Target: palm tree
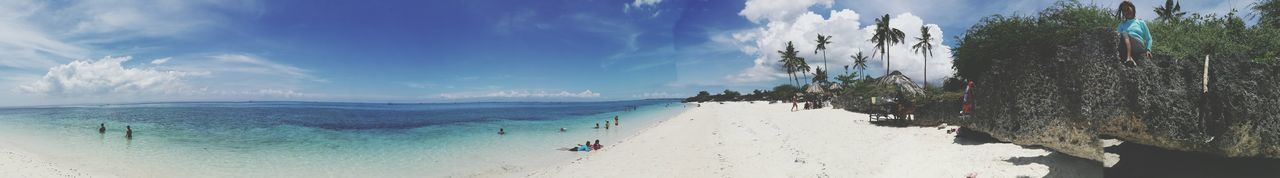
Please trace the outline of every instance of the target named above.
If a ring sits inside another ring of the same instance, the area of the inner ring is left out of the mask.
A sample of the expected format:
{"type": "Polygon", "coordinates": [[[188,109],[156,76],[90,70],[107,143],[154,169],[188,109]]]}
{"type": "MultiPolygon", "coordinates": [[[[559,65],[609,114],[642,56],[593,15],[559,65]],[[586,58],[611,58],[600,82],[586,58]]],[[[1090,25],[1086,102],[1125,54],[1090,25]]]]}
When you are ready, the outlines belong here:
{"type": "Polygon", "coordinates": [[[779,62],[783,63],[783,67],[789,75],[790,79],[795,81],[798,86],[799,81],[796,78],[794,74],[799,67],[799,63],[793,59],[798,58],[797,55],[798,51],[796,51],[792,43],[793,42],[788,41],[784,51],[776,51],[781,55],[781,59],[779,62]]]}
{"type": "Polygon", "coordinates": [[[803,75],[805,80],[801,80],[804,81],[808,81],[809,77],[807,75],[811,68],[807,63],[804,58],[800,57],[796,57],[792,60],[796,60],[798,65],[798,71],[796,72],[800,72],[803,75]]]}
{"type": "Polygon", "coordinates": [[[830,35],[824,36],[822,34],[818,34],[816,42],[818,43],[814,52],[815,54],[819,52],[817,51],[822,51],[824,59],[824,64],[823,68],[827,68],[829,69],[827,65],[826,54],[825,52],[827,48],[826,47],[827,44],[830,44],[834,41],[830,41],[831,37],[830,35]]]}
{"type": "Polygon", "coordinates": [[[1154,8],[1154,12],[1159,16],[1157,19],[1165,21],[1175,21],[1179,19],[1186,14],[1186,12],[1182,12],[1180,6],[1180,2],[1175,2],[1172,0],[1166,0],[1165,5],[1154,8]]]}
{"type": "Polygon", "coordinates": [[[891,46],[902,42],[905,37],[904,33],[898,29],[889,27],[890,23],[890,18],[888,14],[886,14],[882,17],[875,19],[876,29],[870,41],[876,44],[875,46],[884,57],[883,58],[886,62],[886,70],[885,74],[889,74],[890,67],[888,49],[891,46]]]}
{"type": "Polygon", "coordinates": [[[864,56],[862,52],[859,52],[855,55],[851,55],[850,57],[854,59],[854,67],[855,69],[859,69],[859,74],[857,75],[864,75],[865,69],[867,66],[867,62],[868,56],[864,56]]]}
{"type": "Polygon", "coordinates": [[[929,26],[922,26],[920,30],[921,30],[921,36],[916,38],[919,42],[912,47],[916,52],[921,54],[924,56],[924,60],[926,65],[924,65],[924,87],[927,88],[928,86],[927,81],[927,77],[928,57],[932,55],[932,50],[934,46],[930,43],[932,42],[931,34],[929,34],[929,26]]]}

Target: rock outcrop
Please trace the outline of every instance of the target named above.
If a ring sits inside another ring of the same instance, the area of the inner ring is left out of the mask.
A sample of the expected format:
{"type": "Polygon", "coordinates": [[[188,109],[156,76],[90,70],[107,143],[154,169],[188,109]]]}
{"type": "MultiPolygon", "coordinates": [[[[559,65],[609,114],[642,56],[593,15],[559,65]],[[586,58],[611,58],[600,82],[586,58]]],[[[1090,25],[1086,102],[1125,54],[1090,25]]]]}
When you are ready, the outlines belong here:
{"type": "Polygon", "coordinates": [[[1027,54],[1009,54],[1010,58],[993,60],[991,70],[975,80],[977,84],[975,114],[950,121],[977,130],[989,133],[995,138],[1021,145],[1039,145],[1078,157],[1102,161],[1103,153],[1098,137],[1103,135],[1131,142],[1174,150],[1203,152],[1230,157],[1259,157],[1280,158],[1280,87],[1280,65],[1259,63],[1243,56],[1229,55],[1210,55],[1208,93],[1202,93],[1204,59],[1175,59],[1157,54],[1153,59],[1139,61],[1136,67],[1125,67],[1117,54],[1118,40],[1113,32],[1103,29],[1079,35],[1081,43],[1058,47],[1054,56],[1034,56],[1027,54]]]}

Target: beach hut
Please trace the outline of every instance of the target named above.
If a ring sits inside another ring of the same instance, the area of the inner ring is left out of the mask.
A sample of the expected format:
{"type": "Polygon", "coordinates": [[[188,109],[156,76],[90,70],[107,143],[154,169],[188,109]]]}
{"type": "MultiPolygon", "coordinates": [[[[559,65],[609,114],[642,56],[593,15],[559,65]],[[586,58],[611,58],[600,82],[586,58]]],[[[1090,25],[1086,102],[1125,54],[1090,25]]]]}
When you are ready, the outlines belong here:
{"type": "Polygon", "coordinates": [[[877,83],[890,86],[893,86],[900,92],[911,97],[923,96],[925,92],[924,89],[915,83],[908,77],[904,75],[898,71],[894,71],[887,75],[883,76],[877,79],[877,83]]]}

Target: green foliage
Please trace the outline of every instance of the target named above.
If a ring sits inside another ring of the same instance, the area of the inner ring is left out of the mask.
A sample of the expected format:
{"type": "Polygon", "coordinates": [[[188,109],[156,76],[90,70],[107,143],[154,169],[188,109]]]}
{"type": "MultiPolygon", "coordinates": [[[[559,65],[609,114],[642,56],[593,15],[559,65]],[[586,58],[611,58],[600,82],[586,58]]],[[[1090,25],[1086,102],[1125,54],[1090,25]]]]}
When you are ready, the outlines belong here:
{"type": "Polygon", "coordinates": [[[1171,21],[1177,21],[1181,19],[1186,13],[1181,11],[1180,2],[1176,2],[1172,0],[1166,0],[1165,5],[1163,6],[1158,6],[1152,9],[1158,16],[1157,20],[1168,22],[1171,21]]]}
{"type": "MultiPolygon", "coordinates": [[[[965,79],[974,79],[988,71],[993,62],[1004,60],[1019,60],[1024,57],[1054,56],[1061,46],[1080,43],[1077,35],[1104,30],[1114,30],[1119,21],[1113,14],[1114,10],[1093,6],[1088,6],[1072,1],[1059,1],[1053,6],[1040,12],[1037,16],[1009,16],[995,15],[987,17],[969,29],[958,41],[954,53],[953,67],[957,70],[956,76],[965,79]]],[[[1275,61],[1276,49],[1280,49],[1280,31],[1266,25],[1246,27],[1243,19],[1234,12],[1223,15],[1213,15],[1193,14],[1185,18],[1179,18],[1179,5],[1174,3],[1167,15],[1171,15],[1171,20],[1156,21],[1148,23],[1153,37],[1153,53],[1168,56],[1175,60],[1196,60],[1203,59],[1205,55],[1245,55],[1257,62],[1264,63],[1275,61]]],[[[1279,8],[1275,0],[1268,0],[1255,4],[1254,8],[1265,19],[1274,17],[1279,8]]]]}
{"type": "Polygon", "coordinates": [[[812,82],[818,84],[822,84],[829,83],[827,75],[827,71],[822,69],[823,68],[817,68],[814,73],[814,78],[813,76],[812,82]]]}
{"type": "Polygon", "coordinates": [[[1274,28],[1280,28],[1280,0],[1262,0],[1252,4],[1252,8],[1256,13],[1258,15],[1259,25],[1274,28]]]}
{"type": "Polygon", "coordinates": [[[1192,14],[1189,18],[1180,21],[1158,22],[1149,24],[1154,39],[1153,52],[1166,55],[1178,60],[1200,60],[1206,55],[1239,55],[1248,56],[1258,62],[1272,61],[1266,56],[1275,56],[1276,49],[1280,49],[1280,32],[1273,28],[1262,26],[1246,27],[1243,18],[1237,16],[1235,11],[1222,16],[1212,15],[1192,14]]]}

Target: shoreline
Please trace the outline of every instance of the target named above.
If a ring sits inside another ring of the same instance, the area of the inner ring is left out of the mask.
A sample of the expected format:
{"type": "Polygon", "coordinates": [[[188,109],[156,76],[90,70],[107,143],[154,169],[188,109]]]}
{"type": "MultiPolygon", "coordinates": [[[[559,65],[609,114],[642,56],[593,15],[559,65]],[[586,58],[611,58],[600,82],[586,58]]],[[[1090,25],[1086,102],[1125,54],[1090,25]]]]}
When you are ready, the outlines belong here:
{"type": "Polygon", "coordinates": [[[954,137],[944,129],[921,127],[890,127],[876,126],[866,122],[866,115],[834,109],[822,109],[787,112],[791,105],[736,102],[726,102],[725,104],[703,103],[703,107],[695,107],[601,151],[589,153],[578,160],[519,176],[537,177],[760,177],[962,177],[971,174],[981,177],[1014,177],[1019,176],[1042,177],[1101,177],[1103,169],[1100,163],[1045,149],[1025,147],[1006,143],[977,143],[954,137]]]}
{"type": "Polygon", "coordinates": [[[0,159],[0,173],[0,177],[120,177],[114,175],[67,167],[66,165],[60,165],[46,159],[40,155],[16,146],[8,141],[0,141],[0,159]]]}

